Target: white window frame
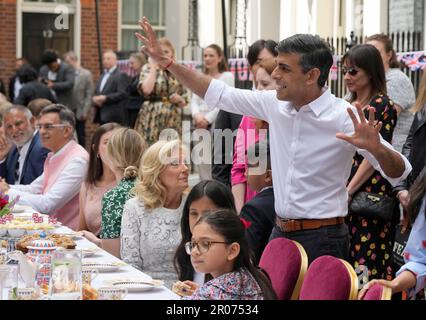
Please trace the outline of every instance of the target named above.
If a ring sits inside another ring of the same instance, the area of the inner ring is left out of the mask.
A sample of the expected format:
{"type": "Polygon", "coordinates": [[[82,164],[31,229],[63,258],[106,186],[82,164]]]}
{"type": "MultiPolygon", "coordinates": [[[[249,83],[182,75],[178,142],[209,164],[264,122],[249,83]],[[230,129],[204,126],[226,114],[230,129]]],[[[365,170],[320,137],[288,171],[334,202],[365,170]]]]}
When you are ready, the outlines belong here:
{"type": "MultiPolygon", "coordinates": [[[[122,31],[125,30],[139,30],[140,28],[138,24],[122,24],[122,4],[123,0],[119,0],[118,3],[119,6],[118,11],[118,49],[119,51],[123,49],[122,46],[122,31]]],[[[165,13],[165,8],[163,8],[163,1],[160,1],[159,14],[159,19],[160,23],[164,20],[165,22],[165,17],[163,16],[165,13]]],[[[163,25],[153,25],[153,30],[156,31],[161,31],[165,32],[166,30],[166,26],[165,24],[163,25]]],[[[145,0],[139,0],[140,8],[140,17],[142,17],[143,13],[143,1],[145,0]]]]}
{"type": "Polygon", "coordinates": [[[23,13],[44,13],[55,14],[55,8],[60,5],[64,5],[68,7],[69,13],[74,15],[74,51],[76,55],[80,57],[81,49],[81,5],[80,0],[73,0],[71,4],[64,3],[30,2],[23,0],[17,0],[16,11],[16,31],[17,35],[16,50],[16,57],[18,58],[22,56],[22,33],[23,13]]]}

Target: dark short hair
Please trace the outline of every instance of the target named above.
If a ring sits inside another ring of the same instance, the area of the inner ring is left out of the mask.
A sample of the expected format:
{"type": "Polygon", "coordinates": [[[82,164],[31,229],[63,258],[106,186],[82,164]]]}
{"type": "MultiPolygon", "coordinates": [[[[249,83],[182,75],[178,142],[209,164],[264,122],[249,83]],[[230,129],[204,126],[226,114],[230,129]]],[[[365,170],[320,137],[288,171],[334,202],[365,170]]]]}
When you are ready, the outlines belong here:
{"type": "Polygon", "coordinates": [[[35,69],[31,66],[27,64],[23,64],[17,71],[17,75],[19,80],[22,84],[27,83],[32,81],[37,80],[38,76],[36,69],[35,69]]]}
{"type": "Polygon", "coordinates": [[[252,44],[249,48],[248,54],[247,55],[247,59],[249,63],[251,66],[255,65],[259,55],[262,50],[266,48],[272,55],[276,57],[279,54],[276,50],[277,44],[278,43],[273,40],[268,40],[260,39],[262,40],[258,40],[252,44]]]}
{"type": "MultiPolygon", "coordinates": [[[[342,60],[342,64],[346,63],[351,66],[360,68],[365,71],[369,76],[372,87],[375,92],[383,94],[387,94],[386,81],[385,72],[380,53],[373,45],[367,44],[361,44],[353,47],[343,56],[342,60]]],[[[352,94],[351,102],[357,99],[356,94],[352,94]]]]}
{"type": "Polygon", "coordinates": [[[333,54],[328,44],[318,36],[307,34],[297,34],[281,41],[277,47],[278,53],[295,54],[300,55],[300,64],[304,73],[316,68],[320,70],[320,75],[318,79],[318,87],[324,87],[328,79],[330,70],[333,64],[333,54]]]}
{"type": "Polygon", "coordinates": [[[97,128],[97,129],[93,135],[90,147],[89,158],[89,164],[87,173],[86,178],[86,182],[91,185],[95,185],[98,180],[102,177],[104,171],[102,161],[98,156],[100,141],[102,136],[106,133],[113,130],[122,127],[116,123],[106,123],[97,128]]]}
{"type": "Polygon", "coordinates": [[[69,124],[73,129],[75,129],[76,122],[75,117],[75,113],[65,106],[61,104],[52,104],[42,109],[40,113],[41,116],[45,115],[49,113],[54,113],[58,114],[61,123],[65,123],[69,124]]]}
{"type": "Polygon", "coordinates": [[[49,49],[45,50],[41,58],[41,61],[43,65],[48,65],[52,63],[57,61],[59,57],[58,53],[54,50],[52,49],[49,49]]]}

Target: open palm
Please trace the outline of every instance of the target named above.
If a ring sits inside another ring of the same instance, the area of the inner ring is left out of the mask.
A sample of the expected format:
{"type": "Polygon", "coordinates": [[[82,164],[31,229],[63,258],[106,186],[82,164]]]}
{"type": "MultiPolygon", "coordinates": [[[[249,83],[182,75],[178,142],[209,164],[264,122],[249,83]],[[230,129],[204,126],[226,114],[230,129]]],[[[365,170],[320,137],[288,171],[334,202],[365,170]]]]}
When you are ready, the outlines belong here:
{"type": "Polygon", "coordinates": [[[143,44],[141,51],[150,57],[153,61],[157,63],[164,68],[168,64],[170,59],[164,54],[158,42],[157,37],[151,25],[145,16],[139,23],[141,29],[145,32],[145,36],[139,33],[135,33],[135,35],[143,44]]]}
{"type": "Polygon", "coordinates": [[[380,139],[380,131],[383,123],[375,121],[375,110],[373,107],[369,107],[369,118],[367,122],[364,113],[360,104],[355,105],[359,117],[359,121],[355,115],[352,109],[348,108],[347,111],[354,125],[354,129],[355,131],[353,135],[349,136],[343,133],[337,133],[336,137],[340,139],[348,142],[360,149],[364,149],[370,151],[375,150],[381,144],[380,139]]]}

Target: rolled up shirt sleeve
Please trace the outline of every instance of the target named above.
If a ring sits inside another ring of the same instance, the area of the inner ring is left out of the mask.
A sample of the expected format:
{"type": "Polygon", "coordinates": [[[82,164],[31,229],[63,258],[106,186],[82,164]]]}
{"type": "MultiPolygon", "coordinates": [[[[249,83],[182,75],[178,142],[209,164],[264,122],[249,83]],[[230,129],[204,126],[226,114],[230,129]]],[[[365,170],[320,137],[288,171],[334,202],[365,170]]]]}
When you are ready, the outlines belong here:
{"type": "Polygon", "coordinates": [[[209,108],[212,109],[216,108],[233,113],[250,116],[267,121],[269,120],[268,113],[268,108],[276,108],[277,104],[276,91],[257,91],[237,89],[227,85],[223,82],[213,78],[204,97],[204,100],[209,108]]]}
{"type": "Polygon", "coordinates": [[[392,178],[386,175],[380,166],[378,162],[374,156],[366,150],[360,149],[357,150],[376,170],[380,171],[380,172],[384,178],[386,178],[389,183],[393,186],[397,185],[402,181],[406,179],[410,173],[412,169],[412,167],[410,163],[406,157],[394,149],[393,146],[386,141],[381,137],[380,137],[382,145],[383,145],[392,150],[398,153],[403,160],[404,162],[405,168],[403,173],[400,177],[394,178],[392,178]]]}
{"type": "Polygon", "coordinates": [[[18,204],[30,206],[41,213],[50,214],[54,214],[56,210],[62,207],[76,195],[80,192],[81,185],[84,180],[87,171],[88,161],[82,158],[74,158],[65,168],[54,184],[46,193],[42,194],[44,178],[43,175],[38,178],[31,184],[26,186],[22,185],[11,185],[8,193],[11,198],[15,198],[18,194],[20,197],[18,204]]]}

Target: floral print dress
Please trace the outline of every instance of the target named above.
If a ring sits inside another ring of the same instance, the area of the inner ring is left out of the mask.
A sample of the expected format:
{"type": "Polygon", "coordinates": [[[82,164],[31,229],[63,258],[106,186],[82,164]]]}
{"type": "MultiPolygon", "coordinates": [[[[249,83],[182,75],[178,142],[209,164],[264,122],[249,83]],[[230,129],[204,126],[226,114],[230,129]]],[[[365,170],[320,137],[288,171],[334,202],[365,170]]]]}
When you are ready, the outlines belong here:
{"type": "Polygon", "coordinates": [[[123,209],[126,202],[128,200],[131,198],[130,191],[135,185],[136,179],[127,179],[123,178],[116,187],[105,193],[105,194],[102,200],[102,209],[101,213],[102,217],[100,239],[116,239],[120,237],[121,229],[121,224],[123,209]]]}
{"type": "Polygon", "coordinates": [[[264,295],[259,285],[250,272],[244,268],[240,268],[240,269],[220,276],[211,280],[196,290],[192,296],[184,297],[183,300],[264,300],[264,295]]]}
{"type": "MultiPolygon", "coordinates": [[[[347,219],[349,231],[351,238],[350,243],[349,262],[356,268],[360,265],[365,265],[368,269],[369,279],[383,279],[392,280],[395,271],[392,268],[391,256],[393,247],[393,239],[394,231],[397,221],[386,222],[375,219],[370,219],[359,216],[349,211],[347,219]]],[[[385,95],[380,94],[374,97],[370,102],[370,106],[376,109],[375,118],[383,123],[380,133],[384,140],[391,143],[394,128],[396,124],[397,114],[392,101],[385,95]]],[[[375,193],[383,195],[392,196],[392,187],[388,181],[381,175],[379,171],[375,171],[372,175],[357,191],[363,191],[375,193]]],[[[358,153],[354,156],[350,181],[358,169],[363,159],[363,157],[358,153]]],[[[366,108],[364,112],[368,120],[368,111],[366,108]]]]}
{"type": "MultiPolygon", "coordinates": [[[[182,108],[177,105],[170,102],[169,99],[172,94],[177,94],[181,96],[187,101],[188,97],[188,92],[173,76],[166,71],[158,69],[154,89],[151,95],[145,97],[145,101],[138,115],[134,129],[141,133],[146,142],[150,145],[158,141],[161,133],[166,129],[170,129],[175,130],[178,134],[180,139],[182,130],[182,108]]],[[[146,78],[150,71],[150,65],[146,64],[143,68],[140,77],[139,86],[146,78]]]]}

